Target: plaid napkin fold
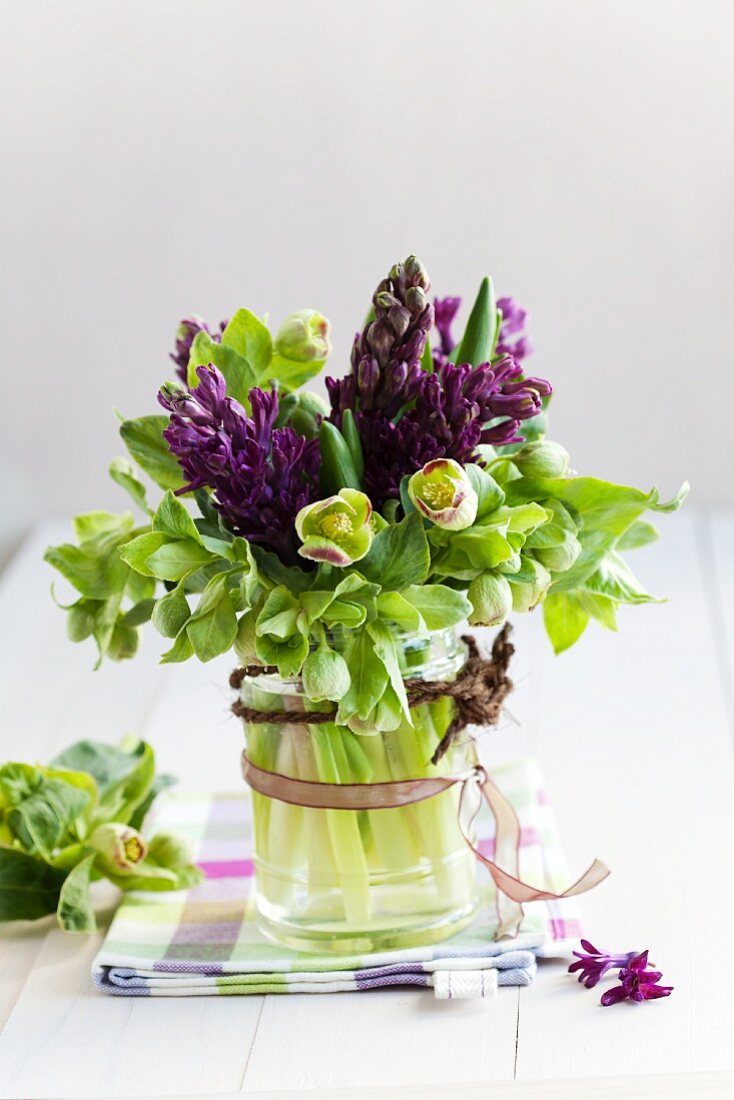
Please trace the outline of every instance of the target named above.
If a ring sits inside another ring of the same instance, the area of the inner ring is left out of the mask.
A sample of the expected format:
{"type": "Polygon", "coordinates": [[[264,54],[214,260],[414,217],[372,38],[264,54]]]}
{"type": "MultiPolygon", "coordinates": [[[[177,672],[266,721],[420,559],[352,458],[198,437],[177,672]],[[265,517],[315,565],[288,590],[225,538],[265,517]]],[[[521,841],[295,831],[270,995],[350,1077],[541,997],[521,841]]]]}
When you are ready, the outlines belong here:
{"type": "MultiPolygon", "coordinates": [[[[194,889],[167,894],[133,893],[124,896],[92,969],[94,982],[103,992],[125,996],[174,996],[354,991],[397,985],[431,986],[438,998],[490,997],[499,986],[530,985],[536,972],[537,957],[566,956],[581,930],[575,899],[529,905],[518,937],[497,943],[493,939],[496,920],[493,883],[478,865],[483,893],[481,910],[473,924],[445,942],[427,947],[347,956],[322,955],[291,950],[266,938],[255,925],[252,850],[249,798],[239,794],[162,795],[155,827],[187,834],[193,843],[196,859],[208,877],[194,889]]],[[[568,881],[552,809],[546,799],[540,772],[533,761],[525,759],[492,771],[492,778],[515,805],[521,824],[520,872],[524,880],[556,891],[568,881]]],[[[491,814],[485,814],[478,821],[479,850],[491,856],[493,849],[491,814]]]]}

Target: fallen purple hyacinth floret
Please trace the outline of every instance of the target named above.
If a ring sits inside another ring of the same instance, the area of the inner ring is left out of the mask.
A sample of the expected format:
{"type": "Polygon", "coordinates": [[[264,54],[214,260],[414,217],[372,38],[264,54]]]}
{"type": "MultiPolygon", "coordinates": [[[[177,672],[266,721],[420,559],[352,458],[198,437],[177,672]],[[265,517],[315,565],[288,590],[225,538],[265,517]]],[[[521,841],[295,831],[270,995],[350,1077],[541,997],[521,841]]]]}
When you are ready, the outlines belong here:
{"type": "Polygon", "coordinates": [[[607,1006],[627,1000],[638,1002],[669,996],[674,988],[658,985],[662,972],[646,969],[648,962],[648,951],[623,953],[614,955],[599,951],[590,941],[584,939],[580,941],[583,951],[573,951],[577,961],[569,966],[568,973],[578,973],[578,981],[590,990],[612,969],[619,968],[618,976],[620,984],[609,989],[601,996],[601,1005],[607,1006]]]}

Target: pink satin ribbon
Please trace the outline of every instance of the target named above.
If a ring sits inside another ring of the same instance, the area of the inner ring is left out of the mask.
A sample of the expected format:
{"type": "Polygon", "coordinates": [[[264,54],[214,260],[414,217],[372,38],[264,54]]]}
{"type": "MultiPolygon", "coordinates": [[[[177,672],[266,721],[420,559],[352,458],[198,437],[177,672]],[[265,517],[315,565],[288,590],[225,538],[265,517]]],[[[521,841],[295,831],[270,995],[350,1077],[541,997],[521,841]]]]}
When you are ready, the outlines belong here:
{"type": "Polygon", "coordinates": [[[522,903],[531,901],[558,900],[583,893],[595,887],[609,875],[609,869],[598,859],[565,891],[558,893],[533,887],[519,879],[520,824],[512,805],[493,783],[482,766],[478,765],[458,775],[364,784],[334,784],[293,778],[259,768],[242,752],[242,773],[249,786],[257,792],[280,801],[308,808],[348,810],[374,810],[403,807],[437,795],[457,784],[461,785],[458,812],[458,825],[464,840],[475,856],[488,869],[497,889],[497,907],[499,920],[495,940],[517,935],[523,916],[522,903]],[[495,820],[495,861],[490,860],[479,851],[472,841],[472,826],[484,800],[489,807],[495,820]]]}

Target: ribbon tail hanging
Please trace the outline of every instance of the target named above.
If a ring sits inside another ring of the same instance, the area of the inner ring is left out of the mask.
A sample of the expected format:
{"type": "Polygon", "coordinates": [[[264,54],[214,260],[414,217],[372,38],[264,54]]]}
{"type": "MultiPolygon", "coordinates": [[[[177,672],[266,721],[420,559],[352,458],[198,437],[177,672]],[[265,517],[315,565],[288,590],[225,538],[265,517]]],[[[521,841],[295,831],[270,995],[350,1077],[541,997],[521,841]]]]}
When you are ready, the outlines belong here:
{"type": "Polygon", "coordinates": [[[522,904],[529,901],[558,900],[583,893],[595,887],[609,875],[610,871],[603,862],[597,859],[571,886],[559,893],[531,886],[519,879],[520,824],[514,809],[509,801],[489,778],[485,770],[480,766],[463,782],[459,806],[459,825],[465,841],[480,862],[488,869],[497,889],[498,928],[495,934],[497,940],[517,935],[523,916],[522,904]],[[484,799],[495,820],[495,861],[489,859],[478,850],[471,840],[471,828],[484,799]]]}

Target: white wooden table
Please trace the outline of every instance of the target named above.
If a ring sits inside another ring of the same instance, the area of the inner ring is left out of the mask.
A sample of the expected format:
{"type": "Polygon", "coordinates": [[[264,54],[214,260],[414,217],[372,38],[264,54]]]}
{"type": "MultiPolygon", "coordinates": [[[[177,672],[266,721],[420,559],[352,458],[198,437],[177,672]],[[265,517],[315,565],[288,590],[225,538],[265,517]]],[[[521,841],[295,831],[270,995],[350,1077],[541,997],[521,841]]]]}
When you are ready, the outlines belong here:
{"type": "MultiPolygon", "coordinates": [[[[405,989],[315,997],[305,995],[154,1000],[105,997],[91,987],[90,964],[102,937],[69,937],[47,923],[2,927],[0,946],[0,1096],[13,1097],[199,1096],[282,1091],[292,1097],[320,1088],[356,1096],[437,1096],[728,1095],[734,1079],[732,925],[734,666],[734,514],[707,516],[690,509],[662,523],[663,541],[637,553],[637,569],[653,591],[670,596],[667,604],[623,611],[617,637],[591,626],[579,647],[554,659],[535,615],[517,624],[516,690],[509,707],[519,723],[496,734],[488,749],[491,760],[531,752],[541,761],[572,869],[580,871],[595,854],[607,860],[614,875],[582,902],[589,937],[612,951],[649,947],[676,992],[666,1002],[599,1008],[597,991],[583,992],[557,963],[544,964],[532,988],[503,990],[488,1002],[436,1002],[428,991],[405,989]]],[[[230,659],[209,665],[157,666],[160,640],[151,629],[136,660],[92,673],[92,649],[66,642],[64,618],[49,598],[50,570],[41,561],[42,549],[67,533],[54,526],[33,532],[0,580],[0,702],[2,759],[44,760],[77,737],[115,739],[132,730],[154,743],[161,768],[175,772],[187,788],[236,787],[241,731],[228,715],[230,659]]],[[[100,888],[103,931],[115,898],[100,888]]]]}

